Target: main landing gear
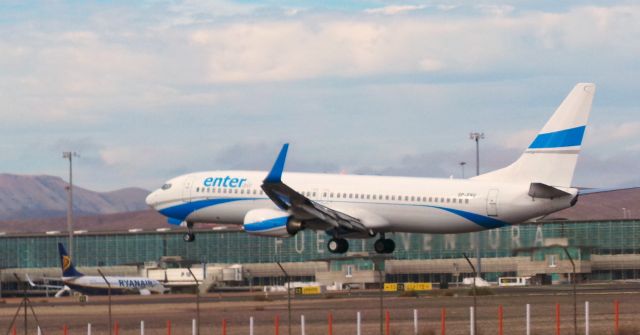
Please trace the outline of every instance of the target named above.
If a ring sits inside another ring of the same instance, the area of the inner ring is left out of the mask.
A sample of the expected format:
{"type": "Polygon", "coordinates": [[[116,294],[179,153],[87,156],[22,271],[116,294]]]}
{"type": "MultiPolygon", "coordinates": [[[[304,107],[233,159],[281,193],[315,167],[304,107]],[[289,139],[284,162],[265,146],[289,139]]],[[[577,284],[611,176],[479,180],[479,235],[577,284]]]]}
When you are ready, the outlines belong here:
{"type": "Polygon", "coordinates": [[[186,242],[193,242],[195,239],[195,235],[193,232],[193,227],[194,223],[192,222],[187,222],[187,227],[188,231],[183,236],[183,240],[186,242]]]}
{"type": "Polygon", "coordinates": [[[382,254],[386,253],[387,254],[393,253],[395,249],[395,243],[393,240],[385,238],[384,234],[381,234],[381,236],[374,244],[374,249],[377,253],[382,254]]]}
{"type": "Polygon", "coordinates": [[[332,253],[337,253],[341,254],[347,252],[349,248],[349,244],[347,240],[342,238],[334,238],[330,239],[327,245],[328,250],[332,253]]]}
{"type": "MultiPolygon", "coordinates": [[[[335,237],[330,239],[327,245],[328,250],[332,253],[337,254],[342,254],[347,252],[349,248],[349,244],[347,240],[342,238],[335,237]]],[[[385,238],[383,233],[381,236],[374,244],[374,249],[377,253],[382,254],[388,254],[392,253],[395,249],[395,243],[393,240],[385,238]]]]}

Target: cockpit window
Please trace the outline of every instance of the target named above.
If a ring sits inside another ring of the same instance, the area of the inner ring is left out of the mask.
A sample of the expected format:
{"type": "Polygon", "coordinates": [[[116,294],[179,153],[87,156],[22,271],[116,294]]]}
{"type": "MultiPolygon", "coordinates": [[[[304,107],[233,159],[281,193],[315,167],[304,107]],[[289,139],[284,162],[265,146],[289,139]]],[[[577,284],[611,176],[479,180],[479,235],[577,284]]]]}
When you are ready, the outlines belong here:
{"type": "Polygon", "coordinates": [[[161,188],[162,190],[166,190],[170,188],[171,188],[172,184],[171,183],[168,183],[164,184],[161,188]]]}

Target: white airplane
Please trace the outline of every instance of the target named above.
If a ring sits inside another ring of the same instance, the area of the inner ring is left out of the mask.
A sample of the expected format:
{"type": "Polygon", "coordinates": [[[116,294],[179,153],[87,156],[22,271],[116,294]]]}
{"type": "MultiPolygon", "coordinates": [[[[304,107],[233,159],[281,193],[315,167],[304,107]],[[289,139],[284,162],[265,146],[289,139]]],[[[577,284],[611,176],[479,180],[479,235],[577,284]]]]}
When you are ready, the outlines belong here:
{"type": "Polygon", "coordinates": [[[327,244],[330,253],[343,253],[349,250],[348,238],[369,238],[380,236],[373,245],[377,253],[392,253],[396,244],[384,234],[398,232],[429,233],[466,233],[516,224],[541,217],[576,204],[579,190],[571,187],[573,176],[595,91],[595,84],[581,83],[575,86],[519,159],[507,167],[468,179],[444,179],[283,172],[288,144],[283,146],[271,171],[211,171],[187,174],[169,180],[159,189],[152,192],[146,199],[147,204],[168,218],[169,223],[187,226],[188,230],[184,237],[185,241],[193,241],[195,237],[192,230],[194,223],[242,224],[247,233],[261,236],[286,237],[306,229],[323,230],[332,237],[327,244]]]}
{"type": "Polygon", "coordinates": [[[133,293],[138,293],[141,295],[148,295],[152,293],[165,293],[167,290],[159,281],[143,277],[121,277],[105,276],[109,286],[101,276],[88,276],[81,273],[76,270],[62,243],[58,243],[59,252],[62,270],[62,280],[67,291],[70,289],[86,294],[107,294],[110,286],[112,294],[133,293]]]}

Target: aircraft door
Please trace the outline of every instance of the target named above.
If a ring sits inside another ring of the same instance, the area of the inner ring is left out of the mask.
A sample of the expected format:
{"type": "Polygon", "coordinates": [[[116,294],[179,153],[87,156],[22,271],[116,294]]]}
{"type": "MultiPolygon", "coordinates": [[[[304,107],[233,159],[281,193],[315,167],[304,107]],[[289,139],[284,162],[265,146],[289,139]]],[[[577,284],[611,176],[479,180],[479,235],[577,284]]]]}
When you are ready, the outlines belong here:
{"type": "Polygon", "coordinates": [[[498,216],[498,198],[499,190],[497,189],[490,189],[487,198],[487,215],[490,216],[498,216]]]}
{"type": "Polygon", "coordinates": [[[182,195],[182,200],[186,202],[190,202],[191,200],[192,182],[192,178],[187,177],[184,182],[183,186],[182,195]]]}

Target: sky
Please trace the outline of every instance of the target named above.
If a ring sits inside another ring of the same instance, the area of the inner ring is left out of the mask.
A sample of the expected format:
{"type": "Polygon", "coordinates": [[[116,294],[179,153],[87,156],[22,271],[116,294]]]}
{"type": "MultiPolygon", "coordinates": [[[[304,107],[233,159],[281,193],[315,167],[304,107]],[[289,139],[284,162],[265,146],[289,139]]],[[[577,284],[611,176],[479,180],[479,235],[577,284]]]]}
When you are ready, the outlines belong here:
{"type": "Polygon", "coordinates": [[[132,186],[154,189],[173,176],[189,172],[223,169],[269,170],[283,142],[291,143],[286,170],[299,171],[440,177],[461,177],[463,161],[467,177],[475,172],[475,145],[468,132],[483,132],[486,138],[480,141],[481,172],[507,165],[521,154],[572,87],[579,82],[595,82],[598,88],[573,185],[583,187],[640,186],[640,103],[640,4],[633,1],[400,1],[367,0],[343,1],[15,1],[11,0],[0,3],[0,173],[56,175],[67,179],[68,163],[62,159],[62,151],[76,151],[80,156],[74,160],[74,184],[101,192],[132,186]]]}

